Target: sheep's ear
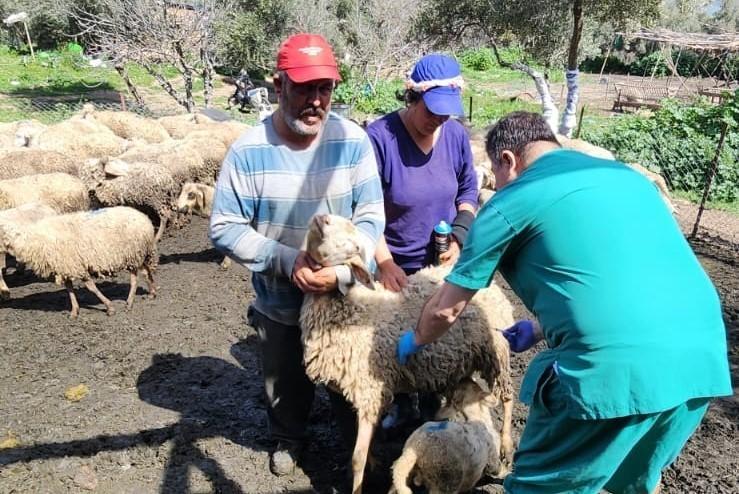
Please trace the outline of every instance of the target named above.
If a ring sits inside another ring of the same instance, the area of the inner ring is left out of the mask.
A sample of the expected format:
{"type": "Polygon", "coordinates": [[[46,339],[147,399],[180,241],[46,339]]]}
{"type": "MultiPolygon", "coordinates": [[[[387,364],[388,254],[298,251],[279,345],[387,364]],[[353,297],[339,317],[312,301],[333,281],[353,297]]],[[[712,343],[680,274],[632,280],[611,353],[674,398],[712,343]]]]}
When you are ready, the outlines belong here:
{"type": "Polygon", "coordinates": [[[474,372],[470,378],[479,388],[482,393],[486,395],[491,393],[490,385],[478,372],[474,372]]]}
{"type": "Polygon", "coordinates": [[[198,188],[197,192],[196,193],[196,204],[200,211],[204,211],[205,209],[205,196],[203,191],[202,188],[198,188]]]}
{"type": "Polygon", "coordinates": [[[360,256],[354,256],[348,260],[348,264],[354,275],[355,279],[361,283],[366,287],[374,291],[373,277],[366,267],[360,256]]]}

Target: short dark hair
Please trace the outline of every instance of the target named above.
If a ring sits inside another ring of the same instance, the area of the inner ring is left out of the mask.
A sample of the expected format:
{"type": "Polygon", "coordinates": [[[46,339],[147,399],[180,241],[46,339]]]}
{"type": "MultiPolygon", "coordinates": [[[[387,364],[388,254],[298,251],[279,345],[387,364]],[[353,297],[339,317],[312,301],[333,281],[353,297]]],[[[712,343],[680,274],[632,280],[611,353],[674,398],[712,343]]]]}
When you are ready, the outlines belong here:
{"type": "Polygon", "coordinates": [[[422,97],[422,93],[414,91],[411,89],[406,88],[406,89],[396,91],[396,99],[405,103],[407,106],[418,102],[422,97]]]}
{"type": "Polygon", "coordinates": [[[497,121],[488,131],[486,139],[486,151],[494,165],[498,163],[501,154],[505,149],[513,152],[516,156],[523,157],[526,147],[534,141],[548,141],[560,146],[555,135],[545,120],[540,114],[530,112],[518,111],[509,114],[497,121]]]}

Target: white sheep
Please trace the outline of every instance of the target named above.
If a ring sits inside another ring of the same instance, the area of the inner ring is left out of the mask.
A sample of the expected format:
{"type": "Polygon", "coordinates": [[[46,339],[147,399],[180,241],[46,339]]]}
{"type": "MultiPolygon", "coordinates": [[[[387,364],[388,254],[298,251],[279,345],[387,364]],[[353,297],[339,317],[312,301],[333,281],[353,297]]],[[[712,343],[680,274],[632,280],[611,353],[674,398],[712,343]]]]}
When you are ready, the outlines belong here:
{"type": "Polygon", "coordinates": [[[12,148],[21,146],[25,146],[26,142],[25,132],[30,131],[34,133],[38,133],[47,127],[46,125],[35,120],[23,120],[20,121],[4,123],[0,123],[0,148],[12,148]]]}
{"type": "MultiPolygon", "coordinates": [[[[178,212],[185,214],[194,214],[208,218],[211,214],[214,195],[215,191],[214,187],[204,184],[188,182],[184,184],[177,200],[176,205],[178,212]]],[[[231,259],[226,256],[220,264],[222,269],[228,269],[231,264],[231,259]]]]}
{"type": "Polygon", "coordinates": [[[375,425],[391,403],[395,393],[418,391],[448,393],[463,379],[478,371],[501,398],[503,406],[502,453],[508,462],[512,455],[511,425],[513,400],[508,343],[499,330],[513,324],[513,308],[497,285],[478,291],[453,328],[437,341],[415,354],[404,367],[396,361],[396,346],[402,331],[414,327],[426,300],[438,289],[449,267],[432,267],[421,270],[409,277],[407,287],[400,293],[394,293],[373,282],[363,263],[358,231],[348,219],[332,215],[317,215],[311,220],[304,247],[314,260],[325,266],[341,264],[349,264],[357,279],[367,285],[355,284],[343,298],[334,294],[306,295],[300,315],[306,372],[313,381],[322,383],[342,393],[358,412],[358,430],[352,461],[354,493],[361,492],[364,470],[375,425]]]}
{"type": "Polygon", "coordinates": [[[11,224],[18,225],[26,225],[47,217],[58,214],[55,210],[49,206],[41,203],[30,203],[14,208],[0,211],[0,299],[6,299],[10,298],[10,294],[9,289],[4,280],[3,275],[3,271],[6,266],[6,253],[4,247],[5,242],[2,236],[2,226],[11,224]]]}
{"type": "Polygon", "coordinates": [[[48,173],[65,173],[77,175],[78,171],[78,163],[71,157],[61,153],[54,151],[21,147],[22,148],[0,150],[0,180],[11,179],[29,175],[48,173]]]}
{"type": "Polygon", "coordinates": [[[39,202],[47,205],[60,213],[79,211],[89,209],[90,204],[88,192],[82,180],[74,176],[63,173],[53,173],[24,176],[14,179],[0,180],[0,210],[8,209],[34,202],[39,202]]]}
{"type": "Polygon", "coordinates": [[[117,136],[131,141],[136,140],[143,141],[149,143],[157,143],[169,140],[170,136],[166,129],[157,121],[143,117],[131,112],[123,111],[104,111],[96,110],[93,105],[86,104],[83,108],[83,118],[103,125],[108,128],[117,136]]]}
{"type": "Polygon", "coordinates": [[[459,384],[446,404],[436,416],[442,421],[427,422],[414,431],[406,441],[402,453],[393,466],[393,487],[390,492],[401,494],[412,494],[407,482],[410,478],[416,486],[424,485],[430,494],[450,494],[468,491],[474,487],[489,466],[497,477],[507,472],[499,460],[500,437],[493,423],[491,408],[495,403],[495,398],[483,383],[478,384],[475,380],[466,378],[459,384]]]}
{"type": "Polygon", "coordinates": [[[195,182],[214,183],[216,177],[221,164],[226,155],[227,149],[220,140],[207,141],[200,137],[168,141],[164,143],[144,145],[135,145],[117,157],[121,160],[131,162],[148,162],[157,163],[167,168],[171,173],[175,181],[180,184],[190,181],[195,182]]]}
{"type": "Polygon", "coordinates": [[[34,223],[20,226],[12,224],[0,226],[0,237],[4,242],[5,250],[22,262],[38,276],[44,278],[54,278],[65,285],[70,298],[72,319],[79,315],[79,307],[73,288],[73,280],[81,280],[89,290],[95,294],[106,307],[108,315],[114,314],[113,304],[96,287],[93,278],[101,276],[111,276],[120,271],[127,270],[130,274],[130,289],[127,299],[127,308],[132,307],[137,286],[137,275],[140,270],[147,276],[150,297],[155,296],[156,290],[152,276],[157,264],[157,254],[153,227],[150,221],[143,213],[127,207],[115,207],[48,217],[34,223]]]}
{"type": "Polygon", "coordinates": [[[188,113],[179,115],[161,117],[157,119],[157,122],[164,127],[173,139],[182,139],[189,133],[197,129],[198,125],[208,123],[214,123],[214,120],[202,114],[197,113],[193,114],[188,113]]]}
{"type": "Polygon", "coordinates": [[[155,163],[130,163],[116,159],[109,160],[91,160],[84,164],[84,174],[88,189],[101,206],[130,206],[149,214],[157,215],[159,223],[156,235],[156,241],[160,240],[171,217],[178,188],[178,185],[167,168],[155,163]]]}
{"type": "Polygon", "coordinates": [[[116,136],[110,129],[99,123],[78,115],[43,129],[39,133],[38,129],[31,129],[25,133],[25,147],[36,148],[60,152],[78,159],[95,158],[118,155],[126,150],[130,144],[127,140],[116,136]]]}

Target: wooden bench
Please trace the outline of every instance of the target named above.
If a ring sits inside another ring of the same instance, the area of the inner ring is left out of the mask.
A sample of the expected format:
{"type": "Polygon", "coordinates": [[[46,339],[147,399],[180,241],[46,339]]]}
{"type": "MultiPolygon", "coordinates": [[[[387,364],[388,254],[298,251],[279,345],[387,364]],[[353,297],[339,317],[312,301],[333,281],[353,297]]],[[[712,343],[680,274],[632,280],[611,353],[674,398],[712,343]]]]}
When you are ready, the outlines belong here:
{"type": "Polygon", "coordinates": [[[705,87],[698,90],[698,94],[708,97],[711,103],[716,103],[721,104],[725,98],[729,97],[738,87],[705,87]]]}
{"type": "Polygon", "coordinates": [[[613,104],[612,111],[619,111],[623,112],[625,107],[659,109],[661,106],[660,102],[664,99],[672,96],[670,89],[665,86],[635,85],[615,83],[616,97],[613,104]]]}

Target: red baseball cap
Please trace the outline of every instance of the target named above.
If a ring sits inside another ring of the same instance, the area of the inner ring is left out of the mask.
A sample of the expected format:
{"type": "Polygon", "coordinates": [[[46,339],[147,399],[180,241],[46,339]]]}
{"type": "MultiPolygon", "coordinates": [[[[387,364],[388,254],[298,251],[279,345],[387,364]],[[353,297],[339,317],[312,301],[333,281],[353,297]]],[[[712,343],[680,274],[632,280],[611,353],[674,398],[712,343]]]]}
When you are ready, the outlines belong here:
{"type": "Polygon", "coordinates": [[[288,37],[280,46],[277,57],[277,69],[286,72],[291,81],[298,83],[320,79],[332,79],[336,81],[341,80],[332,48],[321,35],[315,34],[302,33],[288,37]]]}

